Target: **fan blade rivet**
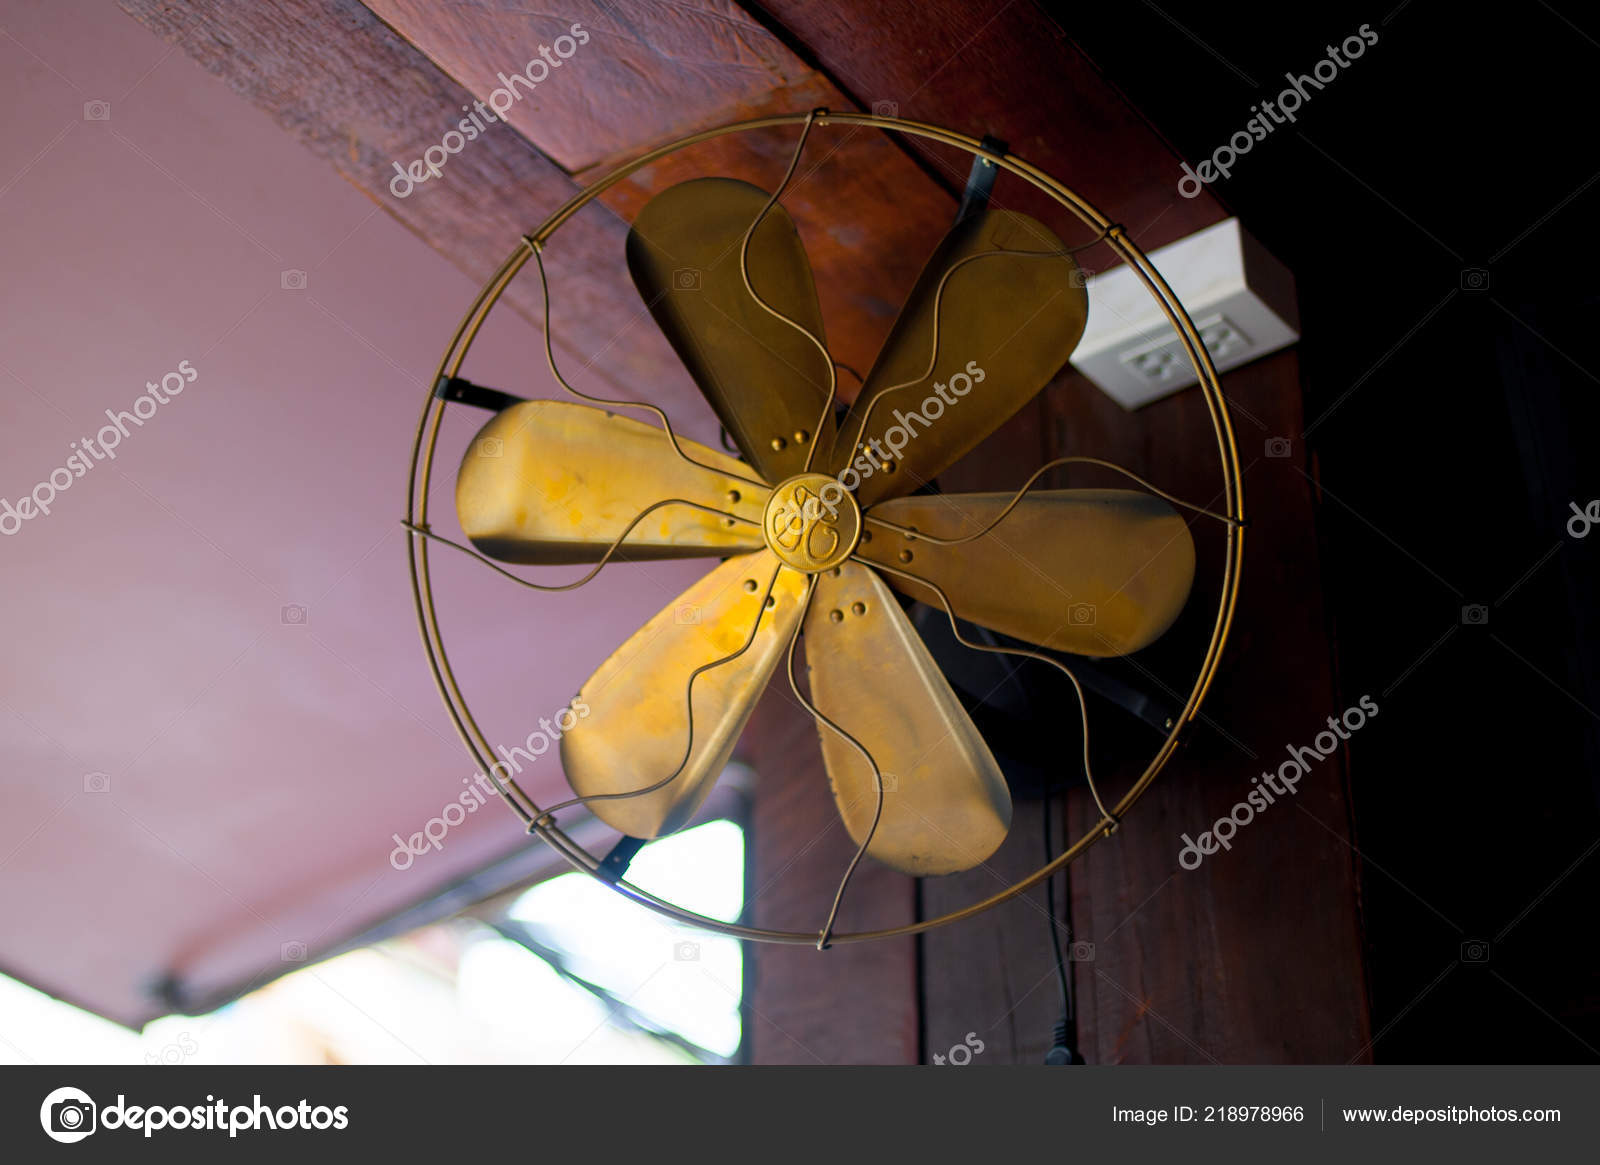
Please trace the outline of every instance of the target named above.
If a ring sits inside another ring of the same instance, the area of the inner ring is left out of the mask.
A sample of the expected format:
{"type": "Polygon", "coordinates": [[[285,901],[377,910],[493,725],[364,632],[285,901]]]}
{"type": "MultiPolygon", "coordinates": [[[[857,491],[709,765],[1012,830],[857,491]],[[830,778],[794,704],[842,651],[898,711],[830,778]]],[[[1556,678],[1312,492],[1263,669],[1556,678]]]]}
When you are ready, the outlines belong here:
{"type": "Polygon", "coordinates": [[[758,585],[755,579],[747,579],[743,584],[745,591],[752,593],[758,589],[758,585]]]}
{"type": "Polygon", "coordinates": [[[871,541],[871,531],[863,529],[859,537],[859,541],[864,544],[871,541]]]}
{"type": "Polygon", "coordinates": [[[837,623],[842,621],[844,616],[842,611],[834,608],[829,614],[830,621],[837,623]]]}
{"type": "Polygon", "coordinates": [[[901,550],[898,555],[899,560],[903,563],[908,563],[912,561],[913,555],[910,550],[901,550]]]}
{"type": "Polygon", "coordinates": [[[741,493],[737,490],[729,490],[727,494],[727,499],[730,504],[737,504],[741,499],[741,493]]]}
{"type": "Polygon", "coordinates": [[[769,595],[765,601],[765,606],[768,610],[774,608],[776,604],[775,598],[769,595]]]}
{"type": "Polygon", "coordinates": [[[809,435],[807,431],[803,430],[797,430],[794,434],[794,439],[797,444],[804,445],[809,439],[809,435]]]}
{"type": "Polygon", "coordinates": [[[786,446],[786,442],[784,438],[780,436],[774,437],[771,441],[771,448],[775,451],[782,451],[786,446]]]}
{"type": "Polygon", "coordinates": [[[865,603],[859,602],[852,604],[851,610],[854,615],[859,616],[864,615],[866,611],[865,603]]]}

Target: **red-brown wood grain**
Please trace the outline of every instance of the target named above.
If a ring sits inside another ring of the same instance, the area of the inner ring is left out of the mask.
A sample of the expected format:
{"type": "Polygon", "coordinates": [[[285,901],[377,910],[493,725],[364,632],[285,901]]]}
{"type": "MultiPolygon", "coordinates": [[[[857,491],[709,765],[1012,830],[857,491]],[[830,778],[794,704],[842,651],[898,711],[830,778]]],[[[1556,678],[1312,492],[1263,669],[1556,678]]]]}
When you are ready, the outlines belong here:
{"type": "MultiPolygon", "coordinates": [[[[748,949],[753,967],[747,996],[749,1056],[757,1064],[873,1064],[917,1062],[920,1008],[915,938],[835,945],[820,953],[812,946],[759,945],[748,949]]],[[[750,834],[749,914],[755,926],[819,933],[835,889],[855,850],[838,816],[822,763],[816,722],[796,701],[780,675],[759,705],[741,742],[739,756],[756,771],[750,834]]],[[[915,919],[915,883],[911,878],[865,861],[852,881],[836,927],[840,932],[907,925],[915,919]]],[[[804,674],[803,661],[796,659],[796,672],[804,674]]]]}
{"type": "MultiPolygon", "coordinates": [[[[1070,870],[1076,938],[1094,944],[1093,960],[1076,965],[1082,1045],[1092,1063],[1276,1063],[1365,1061],[1369,1030],[1359,922],[1359,894],[1342,753],[1317,764],[1292,796],[1280,798],[1194,871],[1180,868],[1182,834],[1197,837],[1251,792],[1251,779],[1283,763],[1288,745],[1304,746],[1361,693],[1337,693],[1324,614],[1312,493],[1298,458],[1267,457],[1266,441],[1302,431],[1297,355],[1291,350],[1234,371],[1223,379],[1233,401],[1250,519],[1239,610],[1222,664],[1195,729],[1113,837],[1098,844],[1070,870]]],[[[1049,390],[1054,455],[1089,452],[1125,464],[1180,497],[1208,506],[1219,505],[1220,470],[1204,401],[1192,388],[1130,415],[1076,376],[1049,390]]],[[[1154,689],[1186,693],[1217,598],[1220,531],[1215,521],[1195,515],[1190,522],[1199,553],[1195,592],[1169,651],[1154,649],[1139,656],[1154,689]]],[[[1074,837],[1098,817],[1086,795],[1075,792],[1069,805],[1074,837]]],[[[1122,759],[1104,774],[1119,793],[1137,767],[1122,759]]],[[[1115,484],[1087,470],[1069,475],[1072,484],[1115,484]]]]}
{"type": "MultiPolygon", "coordinates": [[[[845,126],[814,127],[783,202],[806,244],[826,325],[828,346],[835,359],[865,375],[926,260],[952,223],[958,203],[884,133],[845,126]]],[[[722,137],[674,154],[631,176],[601,197],[624,218],[630,219],[651,195],[677,182],[708,174],[742,177],[769,190],[776,189],[790,161],[800,130],[788,127],[722,137]]],[[[816,74],[734,111],[731,121],[818,108],[850,108],[848,102],[825,77],[816,74]]],[[[845,373],[840,380],[841,400],[853,400],[859,381],[845,373]]],[[[602,167],[578,176],[584,182],[597,175],[602,167]]]]}
{"type": "Polygon", "coordinates": [[[528,70],[515,89],[524,96],[508,107],[507,121],[569,174],[634,155],[642,144],[664,141],[733,118],[732,111],[761,100],[773,90],[803,80],[813,71],[770,32],[731,0],[681,0],[672,4],[639,0],[568,0],[557,8],[540,9],[512,0],[485,0],[469,5],[442,5],[426,0],[368,0],[369,7],[459,83],[484,99],[534,62],[549,62],[528,70]]]}
{"type": "MultiPolygon", "coordinates": [[[[1071,30],[1060,28],[1031,3],[1014,0],[876,0],[871,4],[831,3],[824,0],[762,0],[757,7],[865,109],[886,105],[905,118],[942,125],[978,137],[989,133],[1007,142],[1011,151],[1050,172],[1126,229],[1147,250],[1184,237],[1227,216],[1208,190],[1190,201],[1175,191],[1181,172],[1176,154],[1069,39],[1071,30]]],[[[919,144],[914,147],[932,171],[957,190],[965,179],[966,163],[948,151],[919,144]]],[[[999,204],[1037,214],[1048,205],[1037,193],[1019,187],[1012,193],[1000,192],[999,204]]]]}
{"type": "MultiPolygon", "coordinates": [[[[416,0],[370,0],[370,8],[482,101],[504,86],[502,76],[534,59],[573,21],[582,24],[590,39],[508,111],[507,121],[584,185],[651,147],[705,128],[775,114],[802,113],[816,108],[853,109],[852,103],[827,77],[814,71],[760,23],[724,0],[703,0],[671,5],[642,0],[577,3],[556,17],[500,0],[467,8],[443,8],[416,0]]],[[[924,262],[952,221],[956,200],[886,134],[849,127],[816,128],[783,201],[807,244],[834,358],[865,373],[924,262]]],[[[788,166],[799,130],[784,128],[721,137],[662,159],[610,189],[601,199],[628,222],[654,193],[695,176],[732,176],[775,190],[788,166]]],[[[840,384],[846,400],[854,393],[854,378],[840,384]]]]}

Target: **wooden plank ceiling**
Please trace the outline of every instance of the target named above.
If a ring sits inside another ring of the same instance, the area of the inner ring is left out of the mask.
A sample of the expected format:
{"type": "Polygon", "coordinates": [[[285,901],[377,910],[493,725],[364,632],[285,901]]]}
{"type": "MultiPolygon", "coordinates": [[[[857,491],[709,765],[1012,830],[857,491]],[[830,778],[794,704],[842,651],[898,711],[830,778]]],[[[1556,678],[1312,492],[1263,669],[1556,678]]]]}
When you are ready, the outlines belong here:
{"type": "MultiPolygon", "coordinates": [[[[875,0],[871,3],[571,0],[550,14],[504,0],[447,6],[416,0],[288,0],[245,6],[223,0],[119,0],[121,6],[215,72],[471,277],[485,279],[527,231],[609,166],[690,131],[774,112],[881,108],[976,135],[993,134],[1073,187],[1150,250],[1225,217],[1209,190],[1192,200],[1176,195],[1174,153],[1038,7],[1014,0],[875,0]],[[542,48],[571,50],[487,132],[448,161],[444,176],[399,199],[389,191],[395,163],[416,159],[511,74],[548,55],[542,48]]],[[[1296,1043],[1328,1058],[1364,1032],[1352,873],[1337,840],[1297,828],[1298,859],[1318,876],[1317,919],[1282,957],[1308,969],[1336,966],[1342,986],[1324,997],[1283,998],[1293,975],[1262,970],[1253,946],[1271,928],[1275,900],[1256,893],[1220,942],[1210,920],[1230,910],[1220,893],[1248,884],[1248,858],[1218,877],[1170,878],[1172,837],[1235,798],[1239,757],[1203,753],[1185,788],[1214,777],[1226,790],[1200,798],[1169,790],[1158,802],[1183,816],[1158,837],[1124,829],[1118,857],[1099,850],[1073,875],[1074,910],[1103,953],[1097,976],[1080,967],[1081,1035],[1097,1061],[1196,1058],[1188,1031],[1207,1033],[1225,1058],[1275,1060],[1296,1043]],[[1165,897],[1137,921],[1129,910],[1157,893],[1165,897]],[[1187,970],[1197,946],[1209,963],[1187,970]]],[[[758,1058],[806,1062],[909,1059],[924,1044],[992,1022],[1010,1030],[992,1058],[1036,1059],[1055,1009],[1036,972],[1048,966],[1038,908],[1021,905],[926,939],[921,975],[912,940],[835,950],[824,971],[804,949],[757,954],[753,1028],[758,1058]],[[978,971],[1011,952],[1017,970],[978,971]]],[[[923,263],[950,223],[969,158],[878,131],[819,130],[785,199],[811,255],[834,357],[864,373],[923,263]]],[[[796,134],[785,128],[714,140],[639,171],[564,228],[549,251],[557,351],[577,383],[691,412],[686,431],[705,439],[706,412],[628,283],[622,255],[627,221],[653,193],[692,175],[728,174],[773,187],[787,165],[796,134]]],[[[1193,393],[1130,416],[1069,373],[963,466],[972,484],[1014,485],[1045,457],[1079,451],[1111,456],[1207,503],[1211,480],[1191,459],[1210,448],[1209,429],[1193,393]]],[[[792,859],[847,854],[814,759],[796,760],[815,732],[791,701],[768,699],[743,747],[754,766],[787,782],[757,796],[753,911],[757,924],[796,926],[789,907],[831,892],[838,862],[792,859]]],[[[1309,661],[1277,708],[1319,721],[1333,707],[1327,647],[1315,625],[1321,597],[1313,570],[1287,579],[1299,594],[1286,636],[1309,661]]],[[[1292,432],[1299,391],[1293,360],[1277,359],[1249,381],[1259,426],[1292,432]]],[[[858,882],[858,909],[877,927],[910,922],[920,907],[910,881],[876,870],[858,882]]],[[[1296,551],[1315,562],[1311,500],[1302,483],[1272,508],[1296,551]]],[[[993,201],[1036,214],[1071,241],[1073,222],[1020,184],[1003,179],[993,201]]],[[[922,909],[940,910],[992,890],[989,873],[924,886],[922,909]]],[[[1216,715],[1259,725],[1259,688],[1234,698],[1219,684],[1216,715]]],[[[539,326],[542,314],[536,279],[513,283],[506,302],[539,326]]],[[[1278,683],[1282,670],[1260,658],[1238,676],[1278,683]]],[[[1038,828],[1038,811],[1022,808],[1017,830],[1038,828]]],[[[1340,819],[1342,791],[1316,813],[1340,819]]]]}

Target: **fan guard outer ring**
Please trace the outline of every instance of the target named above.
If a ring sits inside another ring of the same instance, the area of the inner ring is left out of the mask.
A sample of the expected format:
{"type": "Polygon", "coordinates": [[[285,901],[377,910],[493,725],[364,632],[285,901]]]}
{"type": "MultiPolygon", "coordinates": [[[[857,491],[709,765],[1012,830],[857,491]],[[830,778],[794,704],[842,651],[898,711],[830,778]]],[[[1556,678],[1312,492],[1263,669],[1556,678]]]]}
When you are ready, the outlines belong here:
{"type": "MultiPolygon", "coordinates": [[[[934,125],[874,114],[819,110],[736,122],[694,133],[652,150],[620,166],[582,190],[527,236],[483,287],[458,326],[430,384],[414,440],[407,503],[407,523],[426,531],[433,461],[445,405],[431,390],[441,379],[456,376],[481,326],[511,281],[539,248],[585,205],[634,172],[670,154],[725,135],[778,127],[843,126],[878,129],[930,140],[981,157],[1041,190],[1097,234],[1134,272],[1176,331],[1198,379],[1217,439],[1227,526],[1221,591],[1210,641],[1187,701],[1150,764],[1110,812],[1046,865],[992,896],[939,916],[898,927],[850,932],[761,929],[704,917],[602,873],[600,860],[560,830],[516,783],[493,778],[504,800],[532,832],[578,869],[665,917],[715,933],[759,942],[820,946],[908,936],[973,917],[1040,885],[1113,831],[1170,759],[1184,730],[1196,718],[1216,672],[1235,615],[1243,560],[1244,516],[1240,462],[1230,413],[1213,363],[1189,315],[1161,275],[1123,230],[1058,180],[1016,156],[991,152],[976,138],[934,125]]],[[[460,737],[480,769],[489,774],[493,749],[473,718],[456,681],[439,627],[425,538],[414,531],[408,539],[408,562],[420,633],[436,685],[460,737]]]]}

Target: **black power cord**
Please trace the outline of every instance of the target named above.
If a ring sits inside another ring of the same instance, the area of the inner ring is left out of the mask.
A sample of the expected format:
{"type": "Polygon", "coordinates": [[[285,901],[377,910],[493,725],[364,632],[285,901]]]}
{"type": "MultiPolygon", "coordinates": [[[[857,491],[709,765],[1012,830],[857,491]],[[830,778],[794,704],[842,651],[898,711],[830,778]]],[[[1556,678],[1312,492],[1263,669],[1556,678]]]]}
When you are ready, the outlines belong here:
{"type": "MultiPolygon", "coordinates": [[[[1045,880],[1049,930],[1054,956],[1061,1001],[1061,1013],[1052,1033],[1052,1045],[1044,1060],[1044,1064],[1059,1066],[1084,1064],[1083,1058],[1075,1049],[1075,999],[1070,977],[1067,971],[1059,934],[1059,923],[1055,898],[1054,875],[1045,880]]],[[[1053,858],[1052,809],[1049,784],[1045,783],[1042,809],[1045,857],[1047,864],[1053,858]]]]}

